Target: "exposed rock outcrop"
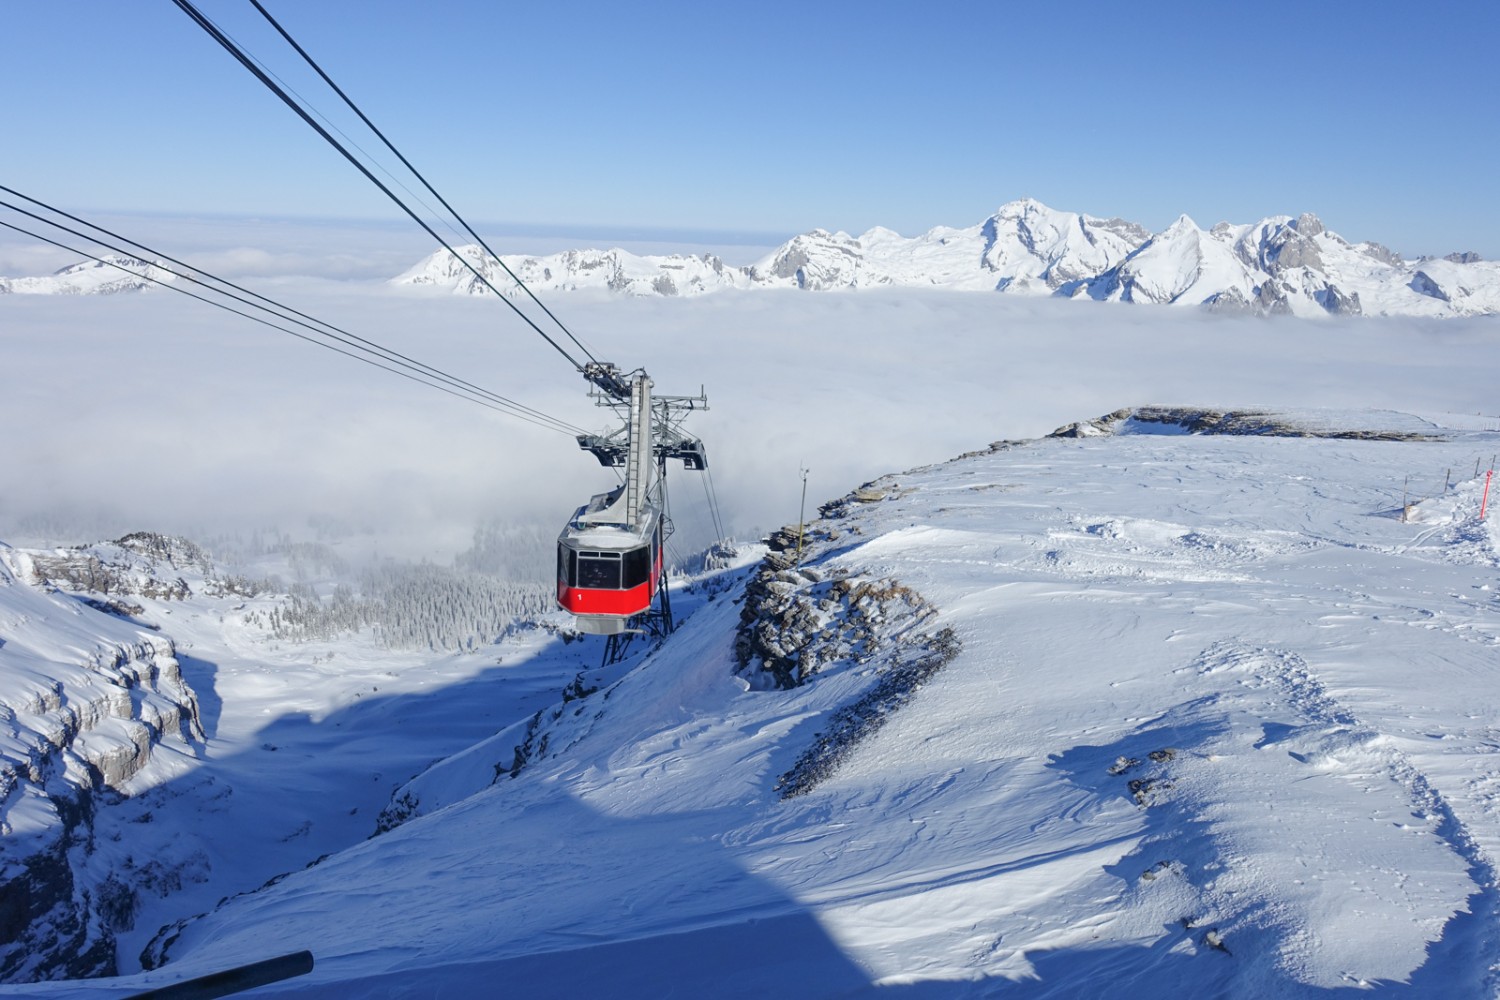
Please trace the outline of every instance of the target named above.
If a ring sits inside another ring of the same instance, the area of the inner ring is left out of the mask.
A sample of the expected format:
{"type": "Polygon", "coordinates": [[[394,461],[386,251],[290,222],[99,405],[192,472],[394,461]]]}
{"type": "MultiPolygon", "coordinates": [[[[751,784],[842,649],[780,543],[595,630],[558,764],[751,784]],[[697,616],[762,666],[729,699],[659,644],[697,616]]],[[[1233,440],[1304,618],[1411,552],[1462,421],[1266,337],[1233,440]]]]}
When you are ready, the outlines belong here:
{"type": "MultiPolygon", "coordinates": [[[[773,551],[747,583],[734,649],[738,674],[754,687],[786,690],[806,686],[827,670],[855,670],[871,678],[854,698],[832,713],[808,746],[778,779],[775,788],[783,799],[805,794],[832,775],[858,744],[883,726],[890,716],[910,701],[922,684],[958,654],[961,644],[950,628],[928,629],[938,611],[919,594],[896,580],[863,578],[843,570],[827,572],[811,567],[791,567],[773,551]]],[[[881,502],[866,490],[823,508],[826,516],[843,516],[850,504],[881,502]]],[[[826,540],[832,532],[821,525],[817,534],[826,540]]]]}
{"type": "Polygon", "coordinates": [[[1313,426],[1292,417],[1272,411],[1252,410],[1225,411],[1188,407],[1144,406],[1117,410],[1092,420],[1072,423],[1057,429],[1047,436],[1051,438],[1071,438],[1104,436],[1128,431],[1158,433],[1171,429],[1183,433],[1210,435],[1289,437],[1310,437],[1347,440],[1388,440],[1393,441],[1438,440],[1440,436],[1419,431],[1395,428],[1387,430],[1365,428],[1353,429],[1325,426],[1313,426]]]}
{"type": "MultiPolygon", "coordinates": [[[[57,590],[27,556],[0,545],[0,981],[19,982],[114,973],[114,933],[134,915],[134,890],[122,882],[93,884],[78,874],[78,862],[92,851],[94,810],[98,796],[116,793],[149,764],[154,746],[167,739],[189,744],[204,738],[196,696],[182,676],[171,640],[97,611],[57,590]]],[[[73,568],[98,575],[100,567],[82,559],[73,568]]]]}

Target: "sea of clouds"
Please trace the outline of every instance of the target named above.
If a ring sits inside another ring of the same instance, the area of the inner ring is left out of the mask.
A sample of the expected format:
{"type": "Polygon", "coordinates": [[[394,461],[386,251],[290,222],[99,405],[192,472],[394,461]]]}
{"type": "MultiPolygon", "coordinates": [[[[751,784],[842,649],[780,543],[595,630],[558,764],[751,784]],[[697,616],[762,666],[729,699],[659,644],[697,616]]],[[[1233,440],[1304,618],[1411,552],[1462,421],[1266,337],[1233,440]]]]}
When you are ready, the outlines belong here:
{"type": "MultiPolygon", "coordinates": [[[[547,303],[600,359],[649,370],[659,393],[708,393],[710,408],[688,424],[706,442],[726,530],[742,540],[798,518],[802,468],[808,469],[808,509],[877,476],[948,458],[996,440],[1029,437],[1124,406],[1154,403],[1233,407],[1367,407],[1468,416],[1500,413],[1493,376],[1500,367],[1500,321],[1306,320],[1214,316],[1197,310],[1024,298],[999,294],[901,290],[841,293],[756,290],[680,299],[554,294],[547,303]]],[[[615,481],[568,437],[453,398],[168,291],[109,297],[0,296],[7,364],[0,366],[0,541],[69,543],[140,528],[203,537],[336,525],[368,538],[381,554],[447,561],[486,523],[555,531],[576,505],[615,481]]],[[[553,349],[495,300],[394,288],[385,282],[429,251],[424,238],[392,225],[116,218],[111,228],[368,338],[583,428],[604,429],[612,416],[587,400],[585,383],[553,349]]],[[[712,539],[702,478],[674,466],[670,476],[680,555],[712,539]]],[[[77,259],[12,237],[0,243],[0,275],[40,274],[77,259]]],[[[538,252],[613,243],[544,233],[491,241],[500,252],[538,252]]],[[[729,244],[670,247],[678,252],[722,252],[731,264],[748,263],[768,248],[729,244]]],[[[623,246],[638,252],[667,250],[660,240],[623,246]]]]}

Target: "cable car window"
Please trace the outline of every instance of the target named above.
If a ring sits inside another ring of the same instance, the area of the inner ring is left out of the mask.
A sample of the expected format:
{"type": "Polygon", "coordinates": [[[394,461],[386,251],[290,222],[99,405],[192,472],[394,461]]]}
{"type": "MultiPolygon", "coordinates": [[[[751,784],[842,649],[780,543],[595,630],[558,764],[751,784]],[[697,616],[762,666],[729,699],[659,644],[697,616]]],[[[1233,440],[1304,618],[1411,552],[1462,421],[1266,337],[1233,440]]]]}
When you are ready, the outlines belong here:
{"type": "Polygon", "coordinates": [[[647,582],[650,574],[650,549],[647,545],[625,552],[623,559],[623,587],[627,589],[636,587],[647,582]]]}
{"type": "Polygon", "coordinates": [[[580,553],[578,560],[578,584],[579,588],[600,589],[620,589],[620,577],[621,563],[618,553],[580,553]]]}

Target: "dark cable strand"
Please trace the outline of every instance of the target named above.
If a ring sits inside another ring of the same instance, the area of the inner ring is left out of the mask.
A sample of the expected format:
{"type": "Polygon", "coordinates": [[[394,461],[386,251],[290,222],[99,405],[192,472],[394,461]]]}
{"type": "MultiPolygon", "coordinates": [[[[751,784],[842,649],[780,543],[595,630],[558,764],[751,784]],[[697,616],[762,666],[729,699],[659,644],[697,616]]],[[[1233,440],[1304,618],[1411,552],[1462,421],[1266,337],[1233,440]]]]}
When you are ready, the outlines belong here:
{"type": "MultiPolygon", "coordinates": [[[[70,246],[0,219],[1,226],[59,248],[151,282],[155,284],[256,322],[305,341],[457,397],[553,431],[567,434],[571,431],[535,418],[530,415],[428,380],[410,372],[382,364],[369,357],[339,348],[328,342],[278,325],[260,317],[160,280],[147,273],[139,272],[76,247],[70,246]]],[[[158,268],[174,274],[169,268],[158,268]]]]}
{"type": "Polygon", "coordinates": [[[272,69],[247,50],[229,32],[222,32],[233,42],[254,62],[330,129],[361,155],[395,185],[399,187],[425,210],[430,217],[440,222],[449,233],[460,238],[465,235],[449,221],[440,218],[441,213],[436,210],[356,141],[272,69]]]}
{"type": "Polygon", "coordinates": [[[252,5],[359,118],[442,205],[462,227],[527,295],[569,338],[592,362],[598,360],[592,353],[502,260],[449,203],[348,96],[258,0],[250,0],[252,5]]]}
{"type": "Polygon", "coordinates": [[[0,184],[0,189],[122,242],[126,247],[113,245],[90,234],[73,229],[0,199],[0,205],[50,226],[127,256],[136,257],[142,252],[201,275],[244,294],[238,295],[212,286],[192,275],[157,264],[162,269],[220,295],[230,298],[326,337],[404,367],[421,370],[424,375],[437,378],[465,391],[485,396],[502,405],[529,412],[534,416],[555,424],[571,433],[579,433],[581,429],[471,383],[288,306],[189,264],[158,252],[138,242],[119,235],[0,184]],[[245,296],[267,304],[260,305],[245,296]]]}
{"type": "Polygon", "coordinates": [[[172,0],[175,4],[300,117],[386,195],[396,205],[435,240],[446,249],[486,287],[493,292],[519,317],[570,363],[580,373],[585,368],[516,305],[502,293],[475,267],[455,251],[431,226],[409,207],[342,145],[305,110],[272,80],[188,0],[172,0]]]}
{"type": "Polygon", "coordinates": [[[716,535],[717,541],[725,541],[725,535],[722,521],[719,512],[716,497],[713,493],[711,486],[711,479],[706,465],[702,479],[706,501],[716,535]]]}

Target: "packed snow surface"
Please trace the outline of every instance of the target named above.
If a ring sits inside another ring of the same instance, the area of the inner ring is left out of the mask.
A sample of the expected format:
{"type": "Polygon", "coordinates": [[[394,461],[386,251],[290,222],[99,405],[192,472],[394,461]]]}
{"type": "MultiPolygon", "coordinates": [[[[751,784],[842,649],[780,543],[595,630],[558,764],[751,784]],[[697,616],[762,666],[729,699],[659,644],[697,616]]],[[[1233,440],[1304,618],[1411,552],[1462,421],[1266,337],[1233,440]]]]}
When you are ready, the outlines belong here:
{"type": "Polygon", "coordinates": [[[1342,987],[1449,997],[1494,996],[1500,951],[1495,863],[1500,846],[1500,586],[1493,523],[1477,516],[1500,430],[1493,422],[1374,413],[1299,413],[1254,436],[1191,433],[1172,420],[1119,418],[884,478],[826,510],[801,570],[783,570],[776,587],[826,595],[830,581],[908,588],[938,612],[922,629],[950,628],[959,652],[804,794],[783,798],[776,785],[833,717],[879,680],[878,648],[904,642],[900,615],[869,617],[878,640],[780,690],[734,656],[747,566],[678,595],[690,617],[666,643],[605,672],[591,667],[597,648],[534,632],[503,642],[480,661],[387,667],[390,689],[358,645],[313,668],[304,651],[265,652],[246,631],[197,621],[191,655],[218,662],[218,714],[207,757],[155,789],[155,836],[192,835],[218,869],[225,844],[253,859],[252,815],[274,825],[279,845],[369,819],[370,801],[320,774],[390,790],[390,773],[407,768],[396,825],[269,885],[237,896],[156,938],[164,968],[118,980],[23,987],[28,996],[112,996],[307,947],[318,961],[311,975],[263,989],[257,996],[465,996],[504,990],[526,996],[996,995],[1323,996],[1342,987]],[[482,714],[491,733],[413,770],[439,704],[465,733],[482,714]],[[547,708],[536,687],[578,672],[585,685],[547,708]],[[217,780],[224,805],[203,809],[202,784],[217,780]],[[240,782],[259,789],[247,812],[240,782]]]}

